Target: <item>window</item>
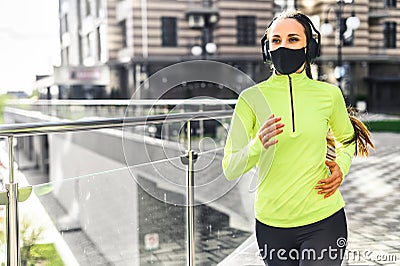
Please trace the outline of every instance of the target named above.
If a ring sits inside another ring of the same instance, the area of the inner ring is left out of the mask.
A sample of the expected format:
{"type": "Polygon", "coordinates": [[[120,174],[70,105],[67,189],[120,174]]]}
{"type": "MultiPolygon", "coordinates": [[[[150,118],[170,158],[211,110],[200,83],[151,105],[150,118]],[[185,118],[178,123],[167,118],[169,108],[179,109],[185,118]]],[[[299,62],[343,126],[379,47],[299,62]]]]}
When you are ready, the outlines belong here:
{"type": "Polygon", "coordinates": [[[83,35],[81,41],[82,39],[82,55],[83,59],[88,57],[89,50],[88,52],[89,42],[88,35],[83,35]]]}
{"type": "Polygon", "coordinates": [[[162,46],[167,47],[176,47],[177,45],[177,19],[174,17],[163,17],[161,18],[162,26],[162,46]]]}
{"type": "Polygon", "coordinates": [[[105,18],[106,12],[105,8],[104,7],[103,0],[96,0],[96,7],[97,17],[100,18],[105,18]]]}
{"type": "Polygon", "coordinates": [[[62,50],[62,65],[69,65],[69,48],[68,46],[63,49],[62,50]]]}
{"type": "Polygon", "coordinates": [[[101,52],[102,54],[101,47],[101,30],[99,26],[97,29],[97,42],[96,40],[97,44],[97,59],[100,63],[101,61],[101,52]]]}
{"type": "Polygon", "coordinates": [[[384,25],[384,47],[387,48],[396,48],[396,26],[397,28],[396,22],[385,22],[384,25]]]}
{"type": "Polygon", "coordinates": [[[127,47],[127,35],[126,20],[121,20],[123,21],[119,22],[119,26],[121,31],[121,35],[122,41],[121,39],[122,45],[123,48],[127,47]]]}
{"type": "Polygon", "coordinates": [[[85,35],[82,39],[83,57],[85,59],[93,56],[94,44],[94,32],[90,32],[89,34],[85,35]]]}
{"type": "Polygon", "coordinates": [[[394,0],[385,0],[384,3],[385,7],[396,7],[396,2],[398,1],[394,0]]]}
{"type": "Polygon", "coordinates": [[[95,34],[94,32],[90,32],[87,37],[88,39],[88,46],[89,54],[88,52],[89,57],[93,57],[94,56],[95,44],[95,34]]]}
{"type": "Polygon", "coordinates": [[[86,0],[85,3],[85,8],[86,8],[85,12],[86,16],[89,16],[91,13],[91,2],[90,0],[86,0]]]}
{"type": "Polygon", "coordinates": [[[237,45],[244,46],[255,46],[256,44],[256,17],[254,16],[238,16],[237,19],[237,45]]]}
{"type": "Polygon", "coordinates": [[[61,19],[61,34],[68,32],[68,16],[66,13],[61,19]]]}

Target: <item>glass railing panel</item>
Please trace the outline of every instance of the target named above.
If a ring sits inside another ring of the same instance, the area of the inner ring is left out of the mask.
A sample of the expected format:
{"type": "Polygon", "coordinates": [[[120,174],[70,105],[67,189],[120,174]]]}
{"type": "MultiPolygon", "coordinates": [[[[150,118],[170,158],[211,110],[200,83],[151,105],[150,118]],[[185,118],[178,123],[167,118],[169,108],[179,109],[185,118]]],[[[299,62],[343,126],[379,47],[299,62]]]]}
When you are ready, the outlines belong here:
{"type": "MultiPolygon", "coordinates": [[[[130,167],[122,166],[113,170],[71,178],[51,177],[51,182],[33,186],[33,193],[29,200],[20,205],[22,221],[28,224],[29,232],[33,230],[43,230],[36,242],[40,244],[53,244],[62,260],[72,262],[76,261],[79,265],[146,265],[156,262],[178,265],[184,264],[186,260],[185,247],[185,191],[184,187],[185,179],[185,168],[179,166],[181,159],[179,157],[130,167]],[[168,180],[164,177],[168,173],[168,180]]],[[[37,250],[39,257],[45,257],[44,251],[37,250]]],[[[25,238],[25,234],[21,232],[21,238],[25,238]]]]}
{"type": "MultiPolygon", "coordinates": [[[[237,182],[229,182],[223,175],[221,166],[222,148],[201,151],[195,163],[194,174],[194,227],[195,261],[196,265],[215,265],[238,248],[251,235],[252,225],[252,205],[251,198],[252,194],[245,191],[246,187],[239,187],[237,182]]],[[[147,262],[156,263],[165,263],[161,258],[170,258],[165,261],[176,263],[174,265],[182,265],[188,258],[186,251],[187,239],[186,231],[188,227],[187,212],[188,208],[187,201],[187,167],[182,164],[181,158],[174,158],[163,161],[165,163],[146,164],[135,167],[135,171],[151,176],[153,181],[162,189],[155,189],[153,184],[141,176],[136,180],[146,192],[141,199],[145,202],[157,200],[160,204],[165,204],[163,214],[157,211],[147,215],[144,223],[147,230],[154,230],[154,232],[164,231],[158,237],[163,240],[162,234],[168,241],[163,247],[160,242],[160,248],[147,253],[147,262]],[[184,222],[184,227],[180,228],[181,222],[184,222]]],[[[151,231],[145,231],[151,235],[151,231]]],[[[145,263],[142,259],[140,263],[145,263]]]]}
{"type": "MultiPolygon", "coordinates": [[[[164,154],[164,158],[128,167],[122,163],[108,162],[111,170],[74,177],[67,176],[75,171],[91,171],[87,167],[100,160],[94,156],[80,165],[75,163],[71,165],[67,162],[71,155],[65,155],[64,163],[53,163],[53,167],[63,168],[58,170],[50,169],[49,182],[35,185],[31,197],[20,205],[21,229],[22,246],[26,246],[29,241],[41,244],[34,247],[35,255],[22,255],[37,263],[52,252],[59,257],[54,264],[61,259],[67,264],[76,262],[80,265],[148,265],[154,263],[177,265],[184,265],[188,259],[186,251],[187,209],[187,166],[183,164],[181,157],[164,154]],[[26,232],[36,232],[37,237],[26,232]]],[[[199,147],[195,141],[192,148],[200,150],[199,156],[195,163],[194,176],[195,180],[194,195],[196,264],[205,265],[213,265],[221,261],[247,239],[250,233],[251,224],[247,219],[249,209],[236,182],[228,182],[223,175],[221,167],[222,148],[203,142],[208,140],[204,138],[199,147]]],[[[27,178],[35,181],[37,177],[33,175],[27,178]]],[[[127,153],[127,161],[133,158],[127,153]]],[[[21,182],[25,178],[21,175],[21,182]]]]}
{"type": "MultiPolygon", "coordinates": [[[[183,163],[188,148],[187,143],[188,131],[186,121],[161,124],[157,135],[151,137],[137,134],[127,127],[122,131],[112,129],[79,133],[54,134],[18,138],[15,155],[21,171],[21,186],[28,183],[35,184],[30,198],[20,205],[21,243],[24,259],[40,263],[54,254],[54,260],[51,265],[73,264],[86,265],[146,265],[156,263],[176,265],[184,265],[188,259],[187,250],[187,192],[187,166],[183,163]],[[23,164],[30,159],[33,164],[23,164]],[[37,175],[31,169],[37,169],[37,175]],[[27,173],[26,182],[23,173],[27,173]],[[47,155],[42,157],[38,153],[47,155]]],[[[221,167],[226,129],[229,119],[211,120],[191,121],[191,147],[199,156],[195,162],[194,175],[195,250],[195,261],[201,265],[214,265],[230,254],[248,237],[251,223],[247,221],[243,204],[249,199],[241,199],[242,193],[236,183],[225,180],[221,167]]],[[[147,124],[141,130],[155,125],[147,124]]]]}
{"type": "Polygon", "coordinates": [[[205,265],[215,265],[222,262],[249,238],[253,230],[253,209],[254,193],[252,193],[250,185],[252,178],[251,173],[247,174],[244,182],[240,179],[233,181],[228,181],[223,174],[221,165],[223,156],[223,146],[214,150],[203,149],[194,165],[195,185],[196,183],[195,194],[196,201],[199,205],[196,208],[196,239],[196,258],[205,265]]]}

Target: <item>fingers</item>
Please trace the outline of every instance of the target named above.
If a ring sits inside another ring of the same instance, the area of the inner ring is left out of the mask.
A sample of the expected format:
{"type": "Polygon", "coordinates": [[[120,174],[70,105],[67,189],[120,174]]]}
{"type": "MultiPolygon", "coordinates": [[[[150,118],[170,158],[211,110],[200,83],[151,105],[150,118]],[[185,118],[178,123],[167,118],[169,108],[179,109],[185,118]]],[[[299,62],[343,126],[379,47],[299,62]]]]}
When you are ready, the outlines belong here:
{"type": "Polygon", "coordinates": [[[259,130],[260,132],[264,130],[278,122],[281,121],[282,118],[280,117],[275,117],[274,114],[271,114],[266,121],[261,127],[259,130]]]}
{"type": "Polygon", "coordinates": [[[280,123],[281,124],[272,125],[263,130],[259,132],[259,136],[261,141],[265,140],[267,141],[273,137],[282,133],[283,131],[284,124],[280,123]]]}
{"type": "Polygon", "coordinates": [[[261,131],[275,123],[281,120],[281,117],[275,117],[274,114],[271,114],[263,125],[261,126],[260,131],[261,131]]]}
{"type": "Polygon", "coordinates": [[[326,198],[334,194],[339,187],[342,182],[343,178],[343,176],[337,163],[333,161],[326,161],[325,163],[330,169],[332,173],[328,178],[323,179],[319,181],[317,186],[314,188],[319,190],[318,194],[325,194],[323,198],[326,198]]]}
{"type": "Polygon", "coordinates": [[[330,183],[337,179],[338,178],[342,176],[339,173],[335,172],[334,172],[327,178],[323,179],[318,182],[318,184],[330,183]]]}
{"type": "Polygon", "coordinates": [[[258,136],[264,147],[267,148],[277,143],[278,141],[277,139],[271,140],[274,137],[282,133],[283,131],[284,124],[283,123],[279,123],[277,122],[281,121],[281,117],[275,117],[273,113],[266,121],[262,126],[259,131],[258,136]]]}
{"type": "Polygon", "coordinates": [[[315,189],[319,190],[318,193],[319,194],[325,194],[324,197],[325,199],[333,194],[334,194],[339,187],[342,181],[342,177],[340,176],[338,176],[333,179],[331,178],[328,179],[332,180],[328,183],[326,183],[323,185],[316,186],[315,189]]]}
{"type": "Polygon", "coordinates": [[[330,196],[335,193],[338,188],[339,188],[340,184],[339,182],[338,184],[337,184],[330,189],[322,190],[324,191],[319,191],[318,194],[325,194],[324,197],[325,198],[326,198],[330,196]]]}
{"type": "Polygon", "coordinates": [[[272,145],[276,144],[278,141],[277,139],[273,139],[272,141],[272,138],[282,133],[284,129],[280,129],[285,125],[282,124],[280,124],[276,126],[273,125],[267,128],[259,133],[259,138],[261,141],[264,147],[267,148],[272,145]]]}
{"type": "Polygon", "coordinates": [[[324,189],[318,192],[318,194],[325,194],[324,197],[325,198],[329,197],[330,196],[335,193],[338,188],[339,188],[340,184],[340,182],[334,185],[329,189],[324,189]]]}
{"type": "Polygon", "coordinates": [[[264,143],[263,144],[264,148],[266,148],[266,149],[273,145],[277,143],[279,141],[276,139],[272,140],[270,140],[264,143]]]}
{"type": "Polygon", "coordinates": [[[319,189],[323,189],[319,192],[323,191],[322,192],[326,190],[328,190],[334,187],[338,187],[340,184],[342,180],[341,176],[336,178],[331,181],[331,182],[323,184],[324,185],[319,185],[314,188],[319,189]]]}
{"type": "Polygon", "coordinates": [[[332,195],[336,192],[336,189],[331,192],[327,193],[324,197],[325,198],[327,198],[332,195]]]}

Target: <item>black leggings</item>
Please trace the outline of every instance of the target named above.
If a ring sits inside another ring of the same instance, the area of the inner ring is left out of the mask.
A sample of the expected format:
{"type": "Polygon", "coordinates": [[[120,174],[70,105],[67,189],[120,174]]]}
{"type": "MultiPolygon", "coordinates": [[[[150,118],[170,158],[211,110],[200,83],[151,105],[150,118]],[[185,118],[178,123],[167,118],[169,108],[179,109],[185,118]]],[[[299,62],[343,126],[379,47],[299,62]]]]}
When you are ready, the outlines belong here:
{"type": "Polygon", "coordinates": [[[307,225],[289,228],[283,228],[268,226],[256,220],[256,235],[260,253],[266,265],[271,266],[323,266],[327,265],[331,266],[340,265],[344,257],[347,241],[347,224],[344,209],[342,209],[329,217],[317,222],[307,225]]]}

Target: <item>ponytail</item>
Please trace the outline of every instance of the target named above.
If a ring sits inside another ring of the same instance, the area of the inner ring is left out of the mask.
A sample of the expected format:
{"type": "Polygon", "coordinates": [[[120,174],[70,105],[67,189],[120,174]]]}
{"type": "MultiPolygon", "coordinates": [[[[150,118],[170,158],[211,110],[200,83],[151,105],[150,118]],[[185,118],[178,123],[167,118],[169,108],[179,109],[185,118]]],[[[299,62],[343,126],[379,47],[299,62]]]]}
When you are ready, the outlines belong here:
{"type": "MultiPolygon", "coordinates": [[[[349,107],[347,108],[349,115],[350,120],[354,130],[354,134],[352,138],[344,142],[343,144],[349,144],[355,142],[356,145],[355,156],[365,157],[369,157],[369,148],[374,149],[375,147],[372,141],[370,132],[363,122],[357,118],[357,111],[353,108],[349,107]]],[[[329,131],[326,138],[327,142],[328,151],[327,152],[327,159],[332,160],[336,157],[335,154],[335,142],[333,137],[330,131],[329,131]]]]}
{"type": "Polygon", "coordinates": [[[311,79],[313,79],[312,75],[311,70],[310,62],[308,62],[306,61],[305,65],[305,69],[307,77],[311,79]]]}

